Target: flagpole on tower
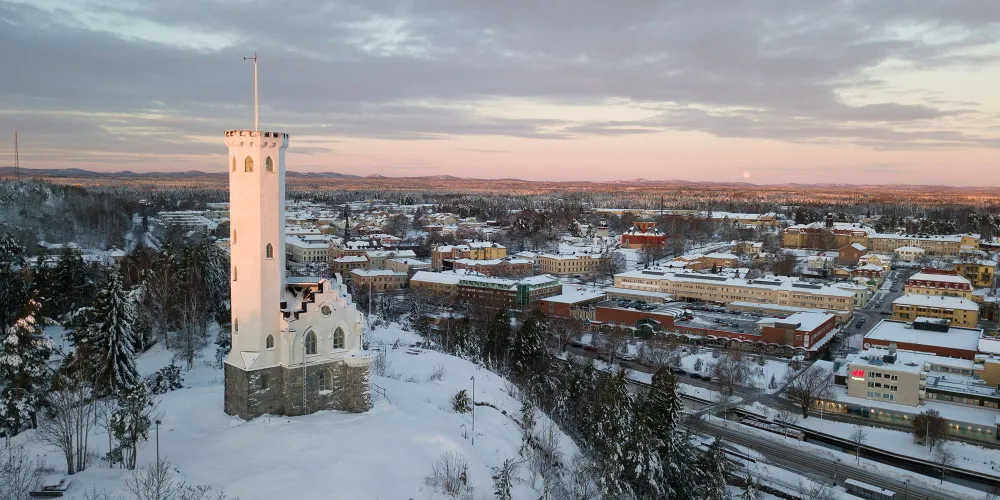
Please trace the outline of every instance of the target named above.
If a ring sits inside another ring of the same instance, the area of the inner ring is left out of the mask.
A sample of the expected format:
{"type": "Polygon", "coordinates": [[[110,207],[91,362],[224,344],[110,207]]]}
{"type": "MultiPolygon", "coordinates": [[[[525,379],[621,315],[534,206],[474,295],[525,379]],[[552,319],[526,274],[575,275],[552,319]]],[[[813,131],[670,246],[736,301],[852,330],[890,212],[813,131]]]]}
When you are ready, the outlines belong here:
{"type": "MultiPolygon", "coordinates": [[[[258,124],[259,117],[258,94],[258,82],[257,61],[258,57],[256,51],[252,59],[254,63],[254,131],[259,131],[258,124]]],[[[244,57],[244,60],[248,60],[252,58],[249,57],[244,57]]]]}

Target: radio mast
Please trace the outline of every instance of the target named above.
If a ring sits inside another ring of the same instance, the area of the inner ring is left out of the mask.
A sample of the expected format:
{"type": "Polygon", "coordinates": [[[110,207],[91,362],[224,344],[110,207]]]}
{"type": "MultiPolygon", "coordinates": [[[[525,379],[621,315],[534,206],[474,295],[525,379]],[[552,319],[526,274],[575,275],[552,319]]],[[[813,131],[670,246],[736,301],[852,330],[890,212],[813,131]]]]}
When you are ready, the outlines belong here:
{"type": "Polygon", "coordinates": [[[19,160],[18,137],[17,130],[14,133],[14,170],[16,179],[20,181],[19,160]]]}

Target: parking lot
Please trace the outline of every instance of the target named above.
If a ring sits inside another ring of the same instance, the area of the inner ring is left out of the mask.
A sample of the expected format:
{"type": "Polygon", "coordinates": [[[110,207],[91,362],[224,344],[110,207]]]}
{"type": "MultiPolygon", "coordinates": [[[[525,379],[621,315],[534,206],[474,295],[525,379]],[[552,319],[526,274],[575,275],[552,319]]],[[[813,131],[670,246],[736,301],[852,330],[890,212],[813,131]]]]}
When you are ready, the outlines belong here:
{"type": "Polygon", "coordinates": [[[757,322],[764,317],[776,317],[757,313],[749,313],[726,309],[720,306],[702,305],[692,305],[687,307],[695,315],[692,319],[684,321],[679,319],[674,323],[678,326],[683,326],[728,331],[738,333],[754,333],[758,332],[757,322]]]}

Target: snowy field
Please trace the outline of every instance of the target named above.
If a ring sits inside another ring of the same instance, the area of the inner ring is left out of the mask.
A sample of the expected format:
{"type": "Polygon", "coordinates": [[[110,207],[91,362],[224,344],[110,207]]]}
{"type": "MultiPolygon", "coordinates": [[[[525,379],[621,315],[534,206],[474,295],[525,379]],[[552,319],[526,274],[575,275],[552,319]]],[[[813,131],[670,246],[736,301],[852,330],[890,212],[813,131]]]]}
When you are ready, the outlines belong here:
{"type": "MultiPolygon", "coordinates": [[[[763,389],[769,393],[774,391],[768,388],[772,376],[779,386],[788,369],[787,361],[764,357],[764,366],[758,365],[756,356],[751,354],[744,354],[744,358],[749,359],[752,368],[755,372],[753,378],[747,386],[763,389]]],[[[696,372],[706,375],[711,373],[711,366],[718,359],[713,357],[714,349],[701,348],[698,353],[684,355],[681,360],[681,368],[688,372],[696,372]],[[701,362],[701,370],[694,370],[699,358],[701,362]]],[[[726,351],[719,351],[720,356],[726,351]]]]}
{"type": "MultiPolygon", "coordinates": [[[[933,454],[928,451],[928,447],[913,442],[913,434],[896,430],[874,427],[866,427],[867,437],[865,445],[926,460],[933,461],[933,454]]],[[[945,445],[949,447],[956,457],[955,467],[991,474],[1000,477],[1000,451],[955,441],[944,441],[945,445]]],[[[853,424],[813,418],[800,420],[797,425],[840,437],[849,439],[855,428],[853,424]]]]}
{"type": "MultiPolygon", "coordinates": [[[[185,375],[185,388],[158,397],[158,411],[162,413],[160,451],[189,483],[224,488],[227,494],[244,500],[285,498],[304,499],[427,499],[442,498],[423,485],[433,463],[445,452],[458,452],[468,460],[468,480],[477,497],[492,497],[492,467],[501,465],[504,459],[517,458],[522,432],[513,419],[519,418],[521,404],[506,393],[503,378],[464,360],[431,351],[408,355],[406,348],[388,351],[390,377],[373,377],[373,382],[385,388],[389,400],[376,396],[374,409],[364,414],[324,412],[298,417],[264,416],[247,422],[223,413],[222,371],[212,366],[215,345],[211,345],[185,375]],[[472,415],[453,413],[451,399],[459,389],[472,390],[471,377],[475,377],[475,401],[489,403],[500,409],[477,406],[475,441],[472,445],[472,415]],[[444,370],[441,380],[431,380],[433,372],[444,370]]],[[[124,496],[123,482],[128,472],[98,463],[74,476],[74,484],[65,498],[80,499],[91,486],[124,496]]],[[[38,444],[33,430],[14,437],[15,444],[24,444],[32,454],[42,455],[48,464],[59,469],[65,467],[57,451],[38,444]]],[[[137,359],[140,371],[147,374],[171,362],[172,354],[156,348],[137,359]]],[[[398,338],[404,343],[419,338],[394,326],[377,331],[370,340],[392,343],[398,338]]],[[[152,434],[139,453],[140,468],[155,462],[155,438],[152,434]]],[[[536,499],[540,495],[524,482],[515,482],[513,498],[536,499]]],[[[107,452],[103,429],[95,429],[89,445],[99,454],[107,452]]],[[[577,452],[574,444],[560,433],[562,451],[567,460],[577,452]]],[[[536,430],[547,420],[540,415],[536,430]]]]}

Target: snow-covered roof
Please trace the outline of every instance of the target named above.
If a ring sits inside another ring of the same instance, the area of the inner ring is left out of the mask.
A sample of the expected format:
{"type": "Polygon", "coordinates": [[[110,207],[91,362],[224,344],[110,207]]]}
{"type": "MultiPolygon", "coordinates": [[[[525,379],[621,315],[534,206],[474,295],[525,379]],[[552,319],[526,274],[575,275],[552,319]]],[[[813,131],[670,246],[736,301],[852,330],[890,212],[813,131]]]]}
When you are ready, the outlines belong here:
{"type": "Polygon", "coordinates": [[[726,260],[736,260],[739,258],[734,254],[726,252],[713,252],[705,255],[704,254],[704,258],[726,260]]]}
{"type": "Polygon", "coordinates": [[[749,288],[756,288],[776,290],[785,290],[797,293],[842,297],[846,298],[853,297],[853,293],[830,285],[811,284],[795,278],[772,276],[751,280],[720,275],[700,273],[692,271],[677,269],[667,269],[656,267],[648,269],[628,271],[623,273],[616,274],[615,277],[635,278],[655,280],[682,281],[692,283],[711,284],[749,288]]]}
{"type": "Polygon", "coordinates": [[[673,295],[668,293],[662,292],[651,291],[632,289],[613,287],[603,288],[606,293],[610,294],[612,293],[639,297],[642,296],[667,300],[673,299],[673,295]]]}
{"type": "Polygon", "coordinates": [[[812,331],[818,328],[830,320],[837,316],[828,313],[812,312],[797,312],[780,321],[783,323],[798,324],[797,330],[808,331],[812,331]]]}
{"type": "Polygon", "coordinates": [[[903,246],[895,249],[894,252],[905,253],[925,253],[925,250],[923,248],[912,246],[903,246]]]}
{"type": "Polygon", "coordinates": [[[877,233],[872,235],[873,238],[888,239],[897,239],[923,241],[960,242],[963,236],[971,236],[976,237],[978,236],[965,234],[943,235],[924,235],[920,236],[914,235],[895,234],[885,233],[877,233]]]}
{"type": "Polygon", "coordinates": [[[407,276],[407,273],[401,272],[396,272],[391,270],[385,269],[352,269],[350,273],[359,276],[367,277],[382,276],[407,276]]]}
{"type": "Polygon", "coordinates": [[[859,251],[866,251],[867,249],[864,245],[860,245],[862,244],[855,242],[850,245],[850,246],[859,251]]]}
{"type": "Polygon", "coordinates": [[[1000,337],[980,337],[977,347],[978,352],[989,354],[1000,354],[1000,337]]]}
{"type": "Polygon", "coordinates": [[[605,298],[607,294],[603,291],[597,291],[577,290],[546,298],[542,300],[555,303],[564,303],[573,304],[586,301],[597,300],[605,298]]]}
{"type": "Polygon", "coordinates": [[[341,256],[334,259],[333,258],[333,262],[338,263],[350,263],[365,262],[368,260],[366,256],[358,256],[350,255],[348,256],[341,256]]]}
{"type": "Polygon", "coordinates": [[[451,271],[436,272],[426,271],[419,271],[411,278],[411,282],[420,282],[444,284],[457,285],[459,281],[469,275],[474,275],[474,273],[463,270],[455,270],[451,271]]]}
{"type": "Polygon", "coordinates": [[[912,328],[911,324],[902,321],[883,319],[864,336],[865,340],[871,339],[889,342],[918,344],[930,347],[943,347],[974,351],[977,349],[982,333],[982,329],[956,327],[952,327],[946,332],[923,330],[912,328]]]}
{"type": "Polygon", "coordinates": [[[934,281],[946,283],[969,285],[972,283],[969,280],[962,276],[955,274],[943,274],[919,272],[912,275],[906,282],[907,286],[910,286],[910,283],[916,281],[934,281]]]}
{"type": "Polygon", "coordinates": [[[906,294],[899,297],[893,301],[893,305],[900,305],[922,307],[929,307],[960,310],[974,311],[978,311],[979,307],[976,303],[970,300],[959,297],[954,297],[939,295],[906,294]]]}

